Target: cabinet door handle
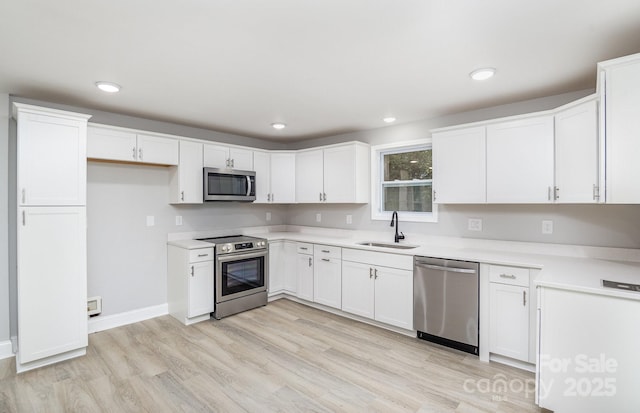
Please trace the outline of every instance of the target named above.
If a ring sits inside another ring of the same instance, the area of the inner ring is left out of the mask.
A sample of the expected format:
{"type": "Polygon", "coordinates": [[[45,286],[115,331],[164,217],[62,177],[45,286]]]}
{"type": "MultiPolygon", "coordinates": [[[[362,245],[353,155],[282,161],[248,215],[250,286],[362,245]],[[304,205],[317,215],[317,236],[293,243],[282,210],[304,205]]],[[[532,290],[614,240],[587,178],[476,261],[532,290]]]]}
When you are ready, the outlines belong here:
{"type": "Polygon", "coordinates": [[[555,186],[554,189],[554,200],[558,200],[559,198],[559,187],[555,186]]]}
{"type": "Polygon", "coordinates": [[[194,274],[194,266],[191,266],[191,275],[193,278],[194,274]]]}
{"type": "Polygon", "coordinates": [[[373,276],[373,268],[370,267],[369,270],[370,276],[370,280],[373,276]]]}
{"type": "Polygon", "coordinates": [[[141,148],[140,147],[138,151],[139,153],[139,159],[142,160],[143,160],[143,149],[141,148]]]}
{"type": "Polygon", "coordinates": [[[502,273],[504,274],[500,274],[500,278],[512,279],[516,279],[516,276],[512,274],[506,274],[502,273]]]}
{"type": "Polygon", "coordinates": [[[26,190],[23,188],[21,192],[22,194],[22,202],[24,205],[26,198],[26,190]]]}
{"type": "Polygon", "coordinates": [[[312,265],[312,259],[310,256],[308,259],[308,266],[311,267],[312,265]]]}
{"type": "Polygon", "coordinates": [[[549,186],[548,189],[548,201],[551,201],[551,186],[549,186]]]}
{"type": "Polygon", "coordinates": [[[184,201],[184,191],[181,191],[181,200],[184,201]]]}
{"type": "Polygon", "coordinates": [[[328,250],[322,250],[323,253],[330,253],[330,251],[328,250]]]}
{"type": "Polygon", "coordinates": [[[526,290],[523,290],[523,306],[526,306],[526,290]]]}
{"type": "Polygon", "coordinates": [[[136,157],[136,149],[135,145],[132,149],[132,157],[135,161],[136,157]]]}
{"type": "Polygon", "coordinates": [[[433,201],[436,201],[437,199],[436,192],[434,189],[433,194],[433,201]]]}
{"type": "Polygon", "coordinates": [[[326,193],[323,193],[323,201],[326,202],[327,196],[326,198],[326,193]]]}
{"type": "Polygon", "coordinates": [[[267,199],[268,202],[271,201],[271,194],[269,193],[268,192],[267,199]]]}
{"type": "Polygon", "coordinates": [[[322,202],[322,192],[320,192],[319,195],[319,201],[322,202]]]}
{"type": "Polygon", "coordinates": [[[378,277],[378,272],[377,268],[375,269],[374,270],[374,279],[377,279],[378,277]]]}
{"type": "Polygon", "coordinates": [[[275,201],[275,197],[273,193],[271,193],[271,202],[274,202],[275,201]]]}
{"type": "Polygon", "coordinates": [[[322,261],[329,262],[330,262],[330,259],[324,258],[322,258],[322,261]]]}
{"type": "Polygon", "coordinates": [[[231,160],[231,166],[233,169],[234,165],[234,161],[236,160],[232,159],[231,160]]]}
{"type": "Polygon", "coordinates": [[[26,226],[26,215],[24,209],[22,212],[22,222],[23,226],[26,226]]]}
{"type": "Polygon", "coordinates": [[[599,194],[599,189],[598,185],[594,184],[593,185],[593,199],[594,201],[598,201],[600,197],[599,194]]]}
{"type": "Polygon", "coordinates": [[[308,250],[308,248],[306,247],[298,247],[302,250],[308,250]]]}
{"type": "Polygon", "coordinates": [[[198,254],[198,257],[206,257],[210,254],[198,254]]]}

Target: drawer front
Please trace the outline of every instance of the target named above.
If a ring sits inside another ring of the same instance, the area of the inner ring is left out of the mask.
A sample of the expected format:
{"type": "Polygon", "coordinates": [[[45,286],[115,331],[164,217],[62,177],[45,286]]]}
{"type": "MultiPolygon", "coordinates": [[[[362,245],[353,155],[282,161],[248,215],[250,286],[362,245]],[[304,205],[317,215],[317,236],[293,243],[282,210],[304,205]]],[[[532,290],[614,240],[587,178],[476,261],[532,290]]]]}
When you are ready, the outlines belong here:
{"type": "Polygon", "coordinates": [[[189,262],[192,263],[206,261],[212,261],[214,258],[214,250],[211,246],[211,248],[207,248],[195,249],[189,251],[189,262]]]}
{"type": "Polygon", "coordinates": [[[490,282],[496,282],[505,284],[529,287],[529,269],[527,268],[493,265],[489,265],[490,282]]]}
{"type": "Polygon", "coordinates": [[[314,245],[314,257],[319,258],[330,258],[341,259],[341,252],[342,248],[340,247],[321,245],[314,245]]]}
{"type": "Polygon", "coordinates": [[[313,253],[313,244],[307,243],[297,243],[297,252],[303,254],[307,254],[312,255],[313,253]]]}
{"type": "Polygon", "coordinates": [[[342,256],[343,261],[347,261],[363,263],[369,265],[409,270],[413,270],[413,256],[409,255],[395,254],[370,251],[356,249],[344,248],[342,256]]]}

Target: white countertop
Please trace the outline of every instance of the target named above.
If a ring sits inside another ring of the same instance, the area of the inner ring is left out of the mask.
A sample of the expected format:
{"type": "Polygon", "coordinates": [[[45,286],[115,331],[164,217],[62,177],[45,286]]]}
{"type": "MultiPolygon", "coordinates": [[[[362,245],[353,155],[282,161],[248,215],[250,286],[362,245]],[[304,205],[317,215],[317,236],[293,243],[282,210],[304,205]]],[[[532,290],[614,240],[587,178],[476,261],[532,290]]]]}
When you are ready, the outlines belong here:
{"type": "MultiPolygon", "coordinates": [[[[357,243],[371,241],[393,243],[393,233],[380,233],[311,227],[279,226],[240,229],[236,232],[264,238],[270,241],[283,240],[319,244],[412,256],[417,255],[501,265],[515,266],[540,269],[535,281],[537,286],[583,292],[636,300],[640,300],[640,293],[602,287],[602,279],[627,283],[640,284],[640,249],[626,249],[484,240],[449,237],[426,236],[421,234],[406,234],[408,238],[399,243],[419,246],[412,249],[399,249],[364,246],[357,243]]],[[[196,248],[211,247],[212,244],[192,239],[218,235],[215,231],[195,233],[169,234],[169,244],[191,249],[196,248]]]]}

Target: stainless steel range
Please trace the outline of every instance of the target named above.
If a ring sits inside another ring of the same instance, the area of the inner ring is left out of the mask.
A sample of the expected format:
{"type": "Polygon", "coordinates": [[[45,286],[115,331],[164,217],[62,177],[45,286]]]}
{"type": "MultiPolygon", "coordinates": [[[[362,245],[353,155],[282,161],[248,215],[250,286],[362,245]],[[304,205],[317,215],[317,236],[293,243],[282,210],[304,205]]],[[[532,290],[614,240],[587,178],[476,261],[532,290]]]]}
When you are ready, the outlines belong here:
{"type": "Polygon", "coordinates": [[[215,308],[214,317],[218,319],[267,304],[268,266],[268,243],[266,239],[239,235],[235,236],[199,239],[203,241],[215,244],[216,259],[215,268],[215,308]]]}

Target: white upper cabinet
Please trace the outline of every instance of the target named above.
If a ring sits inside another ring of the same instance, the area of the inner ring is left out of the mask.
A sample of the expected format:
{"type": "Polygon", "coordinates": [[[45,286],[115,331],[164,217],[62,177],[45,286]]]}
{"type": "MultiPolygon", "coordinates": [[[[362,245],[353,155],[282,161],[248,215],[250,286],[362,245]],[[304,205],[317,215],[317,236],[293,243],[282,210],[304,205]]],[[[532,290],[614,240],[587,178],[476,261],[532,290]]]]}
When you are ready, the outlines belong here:
{"type": "Polygon", "coordinates": [[[19,205],[43,206],[86,205],[86,149],[87,121],[90,116],[17,103],[14,103],[14,116],[17,121],[17,185],[19,205]]]}
{"type": "Polygon", "coordinates": [[[487,155],[487,203],[552,203],[554,180],[554,142],[553,115],[547,115],[487,125],[486,147],[487,155]]]}
{"type": "Polygon", "coordinates": [[[572,104],[556,113],[555,118],[555,179],[554,198],[557,203],[591,203],[599,201],[599,147],[597,118],[598,110],[596,95],[572,104]]]}
{"type": "Polygon", "coordinates": [[[640,163],[637,158],[640,153],[640,53],[630,56],[599,63],[599,89],[604,107],[603,127],[606,144],[606,202],[620,204],[640,204],[640,163]]]}
{"type": "Polygon", "coordinates": [[[177,139],[143,133],[121,128],[90,125],[88,129],[86,158],[92,159],[155,164],[162,165],[179,165],[179,144],[177,139]]]}
{"type": "Polygon", "coordinates": [[[480,126],[444,132],[433,133],[433,164],[434,202],[439,203],[486,203],[486,130],[485,126],[480,126]]]}
{"type": "Polygon", "coordinates": [[[319,149],[299,151],[296,155],[296,202],[301,203],[365,203],[369,202],[370,176],[370,150],[368,145],[358,142],[330,146],[319,149]]]}
{"type": "Polygon", "coordinates": [[[292,152],[278,152],[254,151],[254,164],[256,175],[256,198],[255,203],[295,203],[296,155],[292,152]]]}
{"type": "Polygon", "coordinates": [[[323,182],[324,167],[323,160],[323,149],[317,149],[315,150],[307,150],[296,152],[296,201],[299,203],[313,203],[322,202],[322,195],[324,191],[323,182]]]}
{"type": "Polygon", "coordinates": [[[171,167],[170,172],[170,203],[177,204],[196,204],[203,203],[203,144],[196,142],[184,140],[180,140],[179,145],[179,164],[175,167],[171,167]]]}
{"type": "Polygon", "coordinates": [[[204,144],[204,167],[223,168],[230,168],[239,170],[254,171],[254,166],[253,151],[247,148],[243,148],[213,144],[204,144]]]}

